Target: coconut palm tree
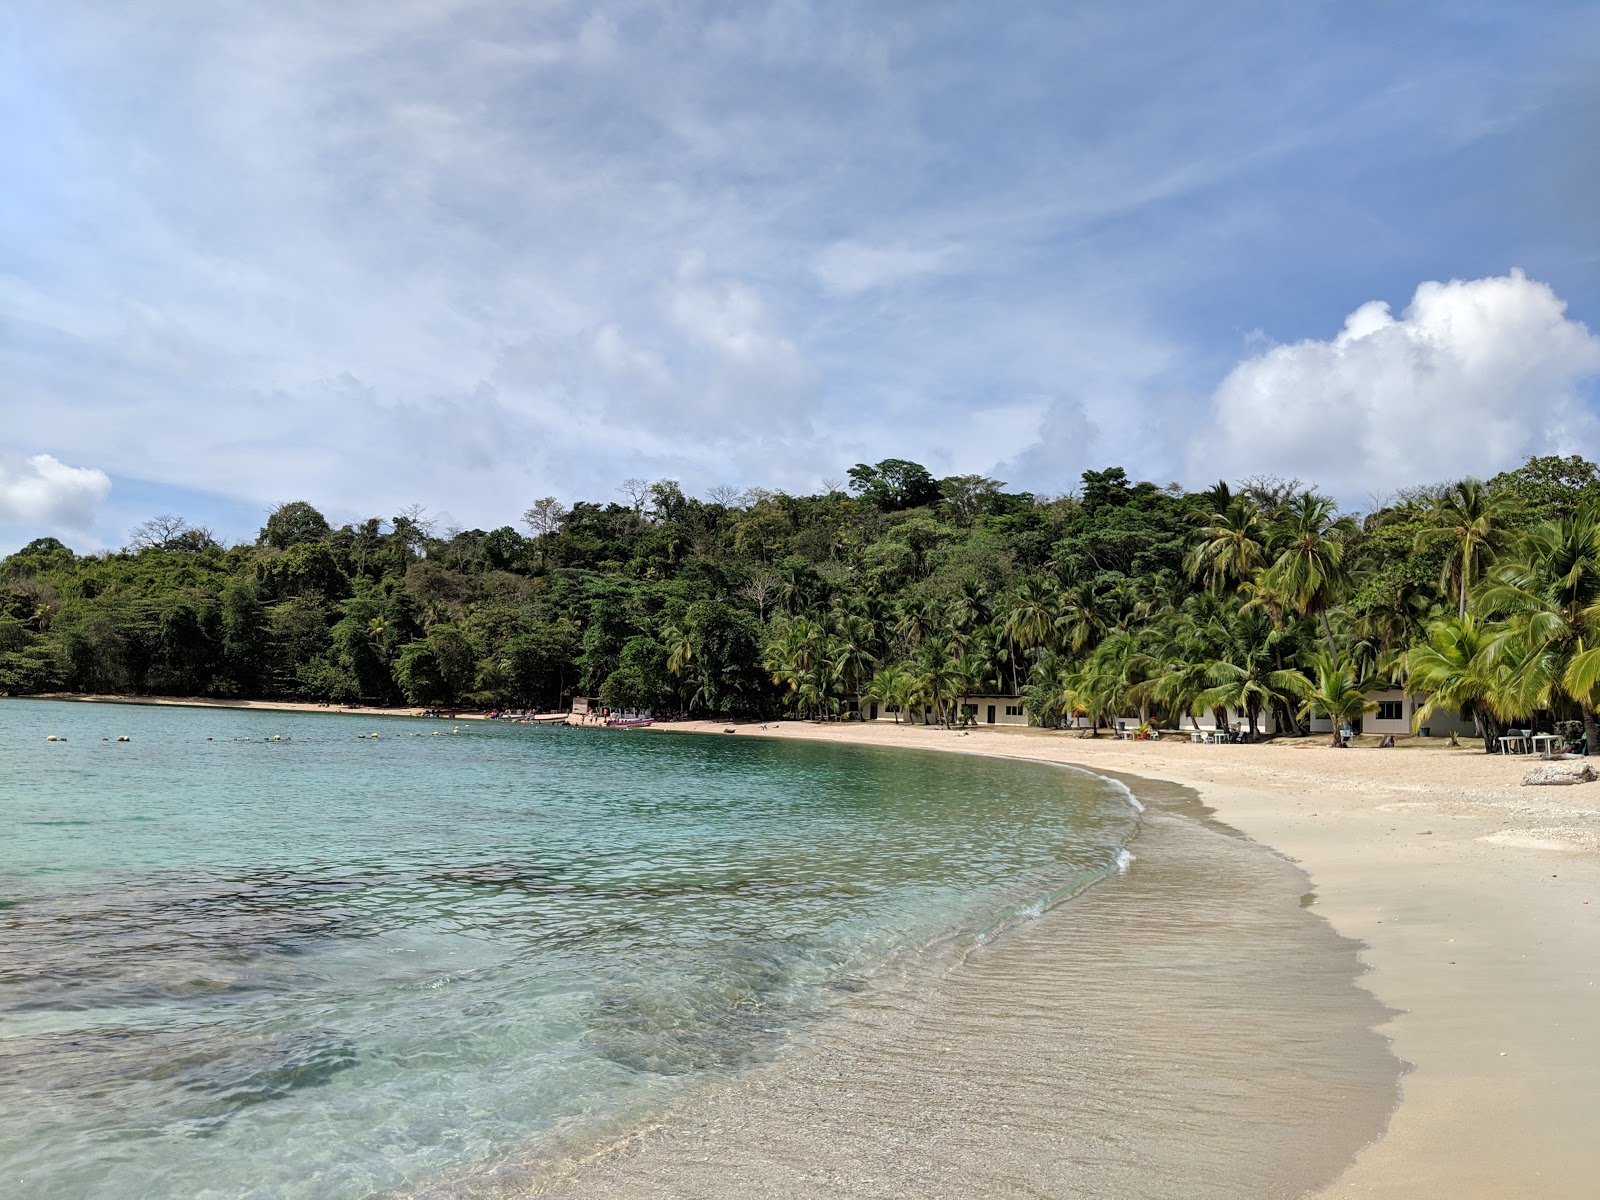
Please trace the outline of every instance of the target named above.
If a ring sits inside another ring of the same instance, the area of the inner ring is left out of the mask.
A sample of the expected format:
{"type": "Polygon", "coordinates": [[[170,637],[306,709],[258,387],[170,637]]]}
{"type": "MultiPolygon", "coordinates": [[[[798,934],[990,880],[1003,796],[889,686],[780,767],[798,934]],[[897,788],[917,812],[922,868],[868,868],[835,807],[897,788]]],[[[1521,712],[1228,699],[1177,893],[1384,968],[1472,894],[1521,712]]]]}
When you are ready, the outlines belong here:
{"type": "Polygon", "coordinates": [[[832,645],[833,656],[831,665],[843,686],[857,695],[858,709],[864,697],[863,690],[867,678],[878,661],[871,623],[867,618],[847,614],[839,623],[839,632],[832,645]]]}
{"type": "Polygon", "coordinates": [[[1523,714],[1507,712],[1516,702],[1509,664],[1502,655],[1498,660],[1488,653],[1492,640],[1490,632],[1476,616],[1446,616],[1429,623],[1424,639],[1409,650],[1403,659],[1407,689],[1426,694],[1427,699],[1413,714],[1413,729],[1420,729],[1437,710],[1444,709],[1471,721],[1484,742],[1485,752],[1492,752],[1503,719],[1523,714]]]}
{"type": "Polygon", "coordinates": [[[1055,592],[1042,577],[1026,576],[1004,603],[1000,623],[1002,631],[1013,647],[1012,664],[1012,689],[1014,693],[1019,689],[1018,653],[1042,648],[1049,644],[1057,613],[1055,592]]]}
{"type": "Polygon", "coordinates": [[[1185,567],[1192,579],[1203,579],[1212,591],[1232,590],[1253,578],[1267,562],[1268,528],[1259,508],[1248,496],[1238,496],[1229,498],[1225,509],[1198,517],[1201,524],[1198,541],[1186,557],[1185,567]]]}
{"type": "Polygon", "coordinates": [[[1263,590],[1280,594],[1295,610],[1320,620],[1328,646],[1330,662],[1336,667],[1340,660],[1328,617],[1328,609],[1348,592],[1351,577],[1345,563],[1346,542],[1356,532],[1352,519],[1339,515],[1333,500],[1311,492],[1299,493],[1285,504],[1271,524],[1271,547],[1277,553],[1262,582],[1263,590]]]}
{"type": "Polygon", "coordinates": [[[862,700],[882,704],[895,710],[895,723],[900,724],[902,710],[908,704],[915,689],[915,681],[910,672],[900,665],[892,665],[879,669],[869,680],[862,700]]]}
{"type": "Polygon", "coordinates": [[[1291,636],[1275,626],[1267,615],[1258,609],[1244,609],[1223,631],[1224,635],[1203,671],[1210,686],[1194,697],[1195,712],[1209,708],[1233,708],[1245,712],[1249,741],[1257,740],[1260,712],[1276,704],[1287,706],[1288,700],[1296,695],[1298,673],[1278,667],[1280,646],[1291,636]]]}
{"type": "Polygon", "coordinates": [[[1478,604],[1486,614],[1504,618],[1485,653],[1491,663],[1506,665],[1511,671],[1517,707],[1523,715],[1570,700],[1580,711],[1591,746],[1597,743],[1595,709],[1600,700],[1600,558],[1600,509],[1586,503],[1564,518],[1538,526],[1526,535],[1516,558],[1495,568],[1478,604]]]}
{"type": "Polygon", "coordinates": [[[1429,526],[1416,534],[1415,545],[1418,550],[1440,543],[1447,545],[1450,552],[1441,575],[1440,589],[1448,594],[1452,589],[1458,594],[1458,617],[1467,614],[1470,586],[1475,579],[1510,542],[1510,533],[1503,523],[1500,509],[1481,481],[1468,479],[1459,482],[1433,502],[1428,511],[1429,526]]]}
{"type": "Polygon", "coordinates": [[[958,685],[957,666],[958,661],[951,653],[947,642],[938,638],[929,638],[920,648],[917,662],[920,690],[934,708],[937,719],[943,724],[949,723],[946,707],[956,694],[958,685]]]}
{"type": "Polygon", "coordinates": [[[1341,664],[1331,655],[1318,652],[1310,656],[1310,676],[1293,673],[1289,683],[1301,701],[1300,716],[1324,715],[1330,718],[1333,726],[1332,743],[1336,748],[1345,746],[1341,731],[1342,726],[1377,708],[1377,703],[1366,698],[1373,682],[1370,676],[1359,675],[1351,664],[1341,664]]]}

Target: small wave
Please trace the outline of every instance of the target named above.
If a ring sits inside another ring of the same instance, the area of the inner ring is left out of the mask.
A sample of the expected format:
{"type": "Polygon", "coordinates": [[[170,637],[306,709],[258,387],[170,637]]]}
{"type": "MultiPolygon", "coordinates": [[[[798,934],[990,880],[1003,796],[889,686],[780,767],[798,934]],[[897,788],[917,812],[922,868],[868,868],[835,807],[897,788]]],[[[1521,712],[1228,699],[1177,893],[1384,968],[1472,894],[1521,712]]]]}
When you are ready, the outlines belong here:
{"type": "Polygon", "coordinates": [[[1125,847],[1120,849],[1116,857],[1117,870],[1119,874],[1125,874],[1136,857],[1125,847]]]}

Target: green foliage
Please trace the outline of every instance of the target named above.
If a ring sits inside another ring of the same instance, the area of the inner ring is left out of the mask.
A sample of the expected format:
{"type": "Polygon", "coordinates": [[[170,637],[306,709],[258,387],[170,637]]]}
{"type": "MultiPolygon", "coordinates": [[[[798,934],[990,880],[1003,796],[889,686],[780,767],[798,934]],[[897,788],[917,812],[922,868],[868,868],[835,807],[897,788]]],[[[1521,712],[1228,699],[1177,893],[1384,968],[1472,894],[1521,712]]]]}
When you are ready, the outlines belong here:
{"type": "Polygon", "coordinates": [[[959,721],[971,697],[996,692],[1022,696],[1036,723],[1184,722],[1207,714],[1221,725],[1286,728],[1382,679],[1494,729],[1544,713],[1593,721],[1600,683],[1600,471],[1582,459],[1542,458],[1490,480],[1411,489],[1358,522],[1294,482],[1262,478],[1188,495],[1108,469],[1084,473],[1077,494],[1044,501],[981,475],[933,478],[918,464],[895,458],[851,470],[851,490],[797,496],[758,488],[701,501],[670,480],[628,483],[629,504],[539,500],[523,515],[530,537],[509,526],[435,533],[418,508],[333,529],[303,500],[274,509],[255,544],[223,548],[176,516],[144,522],[127,551],[79,557],[55,539],[38,539],[0,563],[0,692],[63,690],[560,708],[578,691],[617,707],[700,714],[846,716],[875,704],[905,720],[959,721]]]}
{"type": "Polygon", "coordinates": [[[279,504],[272,512],[258,536],[258,543],[279,550],[326,540],[331,531],[327,521],[323,515],[307,502],[298,500],[279,504]]]}
{"type": "Polygon", "coordinates": [[[936,504],[941,496],[941,489],[926,468],[911,461],[899,459],[885,459],[874,465],[857,464],[848,471],[851,491],[881,512],[893,512],[936,504]]]}

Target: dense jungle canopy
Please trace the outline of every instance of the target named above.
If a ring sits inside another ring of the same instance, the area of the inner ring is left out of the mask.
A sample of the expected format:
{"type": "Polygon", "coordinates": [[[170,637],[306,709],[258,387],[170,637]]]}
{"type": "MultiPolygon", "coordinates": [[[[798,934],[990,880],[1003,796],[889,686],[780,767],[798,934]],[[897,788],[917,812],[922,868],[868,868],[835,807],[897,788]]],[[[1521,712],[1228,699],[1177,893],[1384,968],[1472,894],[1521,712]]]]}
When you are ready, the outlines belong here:
{"type": "Polygon", "coordinates": [[[516,528],[437,530],[419,509],[336,528],[304,500],[278,505],[253,543],[227,547],[178,516],[153,517],[122,551],[83,556],[46,537],[0,561],[0,690],[554,708],[583,693],[616,707],[730,716],[839,714],[871,702],[957,720],[968,695],[1021,695],[1036,723],[1129,714],[1173,724],[1188,713],[1237,711],[1252,732],[1265,712],[1288,728],[1314,712],[1359,716],[1373,686],[1402,685],[1476,722],[1484,733],[1526,719],[1592,721],[1600,693],[1600,469],[1581,458],[1544,457],[1489,480],[1409,487],[1355,515],[1295,481],[1263,477],[1195,492],[1131,480],[1121,468],[1086,472],[1070,494],[1041,498],[978,475],[939,479],[904,459],[852,468],[848,485],[812,495],[720,488],[697,500],[670,481],[627,480],[619,503],[535,501],[516,528]]]}

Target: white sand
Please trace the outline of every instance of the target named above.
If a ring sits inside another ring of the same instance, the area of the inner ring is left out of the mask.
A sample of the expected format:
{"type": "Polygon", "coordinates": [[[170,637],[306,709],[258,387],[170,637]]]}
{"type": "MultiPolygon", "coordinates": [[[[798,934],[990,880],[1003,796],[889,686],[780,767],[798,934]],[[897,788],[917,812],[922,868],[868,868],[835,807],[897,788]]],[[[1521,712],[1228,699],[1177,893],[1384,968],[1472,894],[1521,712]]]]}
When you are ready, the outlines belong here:
{"type": "MultiPolygon", "coordinates": [[[[1584,1199],[1600,1196],[1600,784],[1526,789],[1519,782],[1530,761],[1425,743],[1387,750],[1316,745],[1198,746],[1184,742],[1132,743],[1032,730],[987,728],[965,735],[919,726],[786,723],[738,726],[737,737],[784,737],[947,750],[1064,762],[1174,781],[1195,788],[1222,820],[1296,860],[1315,883],[1318,910],[1340,933],[1364,941],[1371,972],[1361,981],[1398,1014],[1384,1029],[1399,1056],[1414,1066],[1388,1130],[1324,1196],[1584,1199]]],[[[721,723],[678,723],[655,728],[722,733],[721,723]]]]}

